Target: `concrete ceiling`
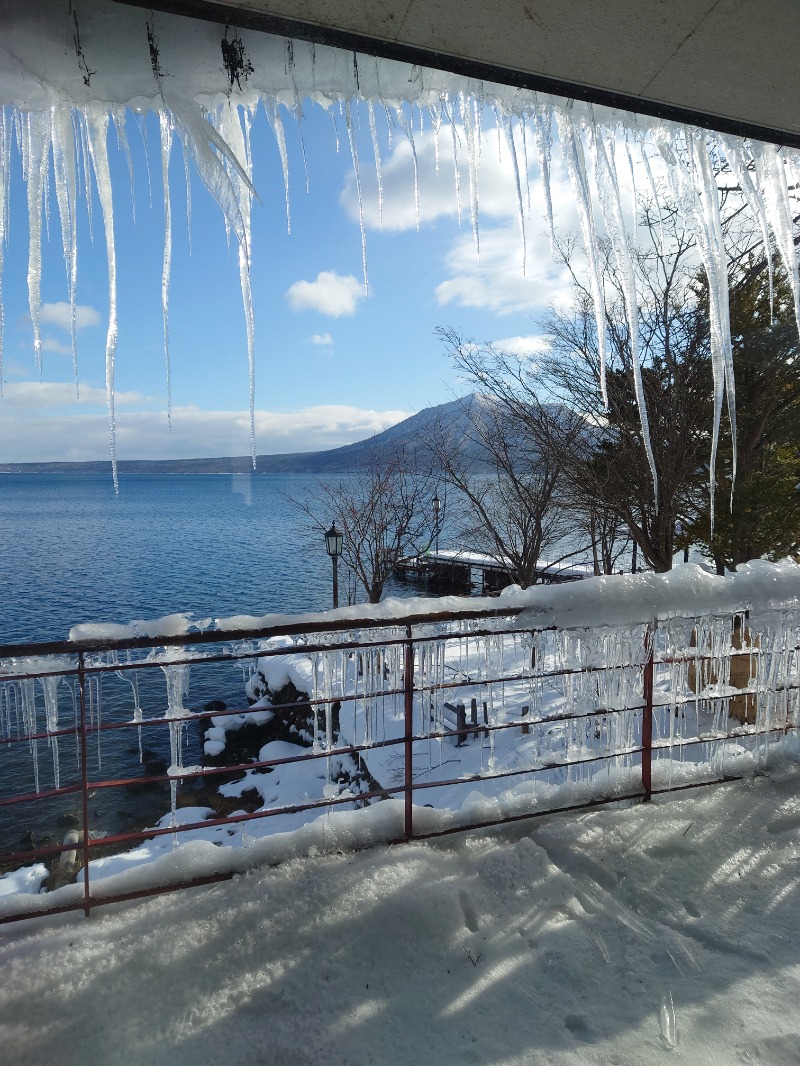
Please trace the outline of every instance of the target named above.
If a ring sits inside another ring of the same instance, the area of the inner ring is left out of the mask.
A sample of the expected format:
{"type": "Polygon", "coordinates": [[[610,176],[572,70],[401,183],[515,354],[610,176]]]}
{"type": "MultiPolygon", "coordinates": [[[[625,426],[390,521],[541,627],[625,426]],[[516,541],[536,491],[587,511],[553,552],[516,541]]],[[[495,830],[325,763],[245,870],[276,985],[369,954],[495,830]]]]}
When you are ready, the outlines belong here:
{"type": "Polygon", "coordinates": [[[447,69],[485,79],[517,84],[800,147],[800,0],[214,0],[121,0],[128,3],[335,45],[355,50],[447,69]]]}

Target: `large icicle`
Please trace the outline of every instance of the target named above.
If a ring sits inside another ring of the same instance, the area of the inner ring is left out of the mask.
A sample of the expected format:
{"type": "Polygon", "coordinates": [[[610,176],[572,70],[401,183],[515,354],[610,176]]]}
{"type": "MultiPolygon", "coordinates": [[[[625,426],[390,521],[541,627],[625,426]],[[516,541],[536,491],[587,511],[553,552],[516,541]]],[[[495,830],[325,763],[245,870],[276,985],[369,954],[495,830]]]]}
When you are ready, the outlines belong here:
{"type": "Polygon", "coordinates": [[[53,159],[57,201],[61,225],[63,250],[70,308],[70,323],[73,369],[76,391],[79,395],[76,310],[77,294],[77,240],[76,195],[77,191],[75,147],[75,134],[70,114],[62,108],[51,108],[53,159]]]}
{"type": "Polygon", "coordinates": [[[173,133],[170,115],[163,110],[160,114],[160,133],[162,172],[164,215],[164,247],[163,251],[161,292],[167,400],[167,420],[170,427],[172,406],[171,397],[171,367],[169,337],[169,301],[172,249],[172,228],[169,168],[173,137],[173,133]]]}
{"type": "Polygon", "coordinates": [[[475,113],[475,101],[465,93],[461,93],[459,99],[460,111],[467,144],[470,198],[470,211],[477,256],[480,258],[479,212],[478,179],[479,138],[475,113]]]}
{"type": "Polygon", "coordinates": [[[622,286],[624,303],[629,335],[631,365],[636,399],[642,431],[642,438],[652,478],[656,511],[659,504],[659,490],[658,475],[652,448],[648,415],[643,387],[639,354],[638,309],[635,268],[625,228],[618,181],[615,164],[607,149],[604,132],[595,125],[592,131],[592,144],[602,217],[611,245],[617,271],[622,286]]]}
{"type": "Polygon", "coordinates": [[[772,251],[769,236],[766,207],[760,190],[752,175],[745,156],[743,142],[732,137],[720,135],[719,139],[732,173],[738,183],[749,209],[759,228],[765,260],[767,265],[768,275],[770,311],[772,317],[774,313],[774,272],[772,251]]]}
{"type": "Polygon", "coordinates": [[[778,250],[789,280],[793,296],[797,323],[800,331],[800,276],[798,270],[797,252],[794,241],[794,230],[784,167],[780,149],[774,145],[751,143],[751,149],[765,205],[778,250]]]}
{"type": "MultiPolygon", "coordinates": [[[[517,196],[518,216],[522,247],[522,273],[524,277],[527,272],[527,247],[523,199],[518,156],[514,140],[513,129],[510,117],[506,114],[498,115],[498,122],[502,122],[502,129],[507,142],[511,158],[517,196]]],[[[498,127],[498,141],[500,130],[498,127]]]]}
{"type": "Polygon", "coordinates": [[[351,152],[358,204],[362,252],[362,264],[365,294],[369,289],[366,242],[366,237],[359,160],[350,103],[346,101],[345,108],[345,118],[351,152]]]}
{"type": "Polygon", "coordinates": [[[1,108],[0,113],[0,398],[3,394],[4,319],[3,276],[5,251],[8,229],[8,208],[10,177],[10,132],[6,108],[1,108]]]}
{"type": "Polygon", "coordinates": [[[604,408],[608,407],[606,384],[606,337],[605,306],[602,277],[597,252],[597,238],[591,196],[582,143],[571,114],[565,110],[558,110],[557,117],[562,153],[578,210],[585,252],[587,257],[597,333],[599,364],[600,389],[604,408]]]}
{"type": "Polygon", "coordinates": [[[109,299],[108,325],[106,343],[106,396],[109,422],[112,474],[115,492],[119,492],[116,453],[115,399],[114,390],[115,360],[118,330],[117,316],[116,265],[112,188],[107,149],[107,141],[109,113],[98,104],[84,109],[83,117],[104,223],[108,269],[109,299]]]}
{"type": "Polygon", "coordinates": [[[541,102],[537,97],[534,109],[534,130],[540,173],[540,179],[545,201],[545,213],[552,254],[555,252],[555,236],[550,174],[551,158],[553,112],[552,106],[541,102]]]}
{"type": "Polygon", "coordinates": [[[23,170],[27,186],[27,194],[29,225],[28,286],[29,304],[33,333],[35,365],[41,376],[42,368],[42,344],[40,322],[42,259],[42,206],[43,188],[47,175],[47,164],[50,145],[50,129],[47,114],[42,112],[26,114],[23,148],[23,170]]]}
{"type": "Polygon", "coordinates": [[[239,108],[234,102],[227,102],[218,109],[215,116],[220,130],[218,136],[228,147],[227,163],[230,183],[236,199],[241,232],[238,245],[238,262],[247,340],[249,389],[249,416],[252,466],[256,468],[255,420],[255,379],[254,320],[252,294],[250,278],[250,237],[251,199],[254,192],[251,177],[251,160],[247,147],[247,134],[251,117],[248,109],[242,108],[240,117],[239,108]]]}

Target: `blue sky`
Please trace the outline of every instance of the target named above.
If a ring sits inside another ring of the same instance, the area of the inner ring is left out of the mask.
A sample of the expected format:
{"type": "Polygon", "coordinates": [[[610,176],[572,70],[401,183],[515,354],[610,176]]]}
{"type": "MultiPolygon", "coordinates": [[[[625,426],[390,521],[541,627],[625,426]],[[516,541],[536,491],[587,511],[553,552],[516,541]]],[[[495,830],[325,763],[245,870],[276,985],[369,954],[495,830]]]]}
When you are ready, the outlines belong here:
{"type": "MultiPolygon", "coordinates": [[[[420,177],[420,221],[417,229],[411,147],[401,129],[389,130],[382,110],[377,112],[383,176],[383,220],[379,219],[376,174],[365,106],[356,106],[370,289],[364,294],[358,203],[344,116],[309,105],[302,127],[309,181],[307,194],[298,124],[284,112],[289,157],[291,233],[287,233],[283,176],[275,139],[262,111],[253,126],[254,182],[262,202],[253,204],[252,269],[256,333],[256,447],[259,452],[301,451],[335,446],[369,436],[406,415],[464,391],[433,332],[438,325],[452,326],[471,337],[525,347],[539,331],[537,321],[549,304],[569,298],[565,272],[551,259],[535,167],[530,168],[532,204],[527,222],[527,275],[523,276],[516,190],[508,150],[499,148],[493,126],[487,117],[479,175],[481,257],[478,261],[471,224],[465,151],[460,173],[462,220],[458,222],[449,128],[441,130],[439,174],[429,122],[421,133],[415,111],[415,139],[420,177]]],[[[118,457],[123,459],[236,454],[249,452],[247,358],[236,254],[228,251],[222,213],[194,174],[192,178],[191,255],[187,230],[184,170],[180,145],[173,146],[171,169],[173,256],[170,313],[173,427],[168,431],[160,291],[163,242],[163,209],[157,124],[152,115],[145,124],[152,180],[150,197],[142,138],[132,115],[126,125],[134,163],[135,223],[127,164],[110,133],[118,266],[119,340],[116,367],[118,457]]],[[[19,157],[14,157],[11,182],[11,228],[4,273],[5,331],[4,396],[0,401],[0,461],[108,458],[109,451],[104,392],[104,355],[108,298],[105,249],[99,205],[94,194],[92,243],[84,201],[80,201],[78,271],[80,401],[76,400],[72,377],[65,274],[54,194],[43,260],[42,293],[44,357],[41,381],[35,367],[26,282],[28,253],[27,207],[19,157]]],[[[556,166],[553,195],[561,231],[578,227],[565,180],[556,166]]]]}

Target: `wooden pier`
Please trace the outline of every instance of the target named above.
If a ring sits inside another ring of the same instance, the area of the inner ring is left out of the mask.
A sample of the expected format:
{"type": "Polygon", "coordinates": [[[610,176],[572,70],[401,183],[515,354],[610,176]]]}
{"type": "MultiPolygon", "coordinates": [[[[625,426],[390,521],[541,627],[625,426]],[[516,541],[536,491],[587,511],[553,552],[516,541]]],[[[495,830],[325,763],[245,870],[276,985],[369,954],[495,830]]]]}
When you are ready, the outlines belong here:
{"type": "MultiPolygon", "coordinates": [[[[402,558],[395,564],[395,574],[402,579],[419,582],[439,591],[456,591],[468,594],[476,584],[480,586],[480,594],[487,595],[498,592],[512,583],[508,568],[491,556],[473,551],[454,549],[435,551],[402,558]]],[[[576,581],[594,575],[593,567],[586,564],[553,563],[542,559],[535,571],[537,583],[553,584],[576,581]]]]}

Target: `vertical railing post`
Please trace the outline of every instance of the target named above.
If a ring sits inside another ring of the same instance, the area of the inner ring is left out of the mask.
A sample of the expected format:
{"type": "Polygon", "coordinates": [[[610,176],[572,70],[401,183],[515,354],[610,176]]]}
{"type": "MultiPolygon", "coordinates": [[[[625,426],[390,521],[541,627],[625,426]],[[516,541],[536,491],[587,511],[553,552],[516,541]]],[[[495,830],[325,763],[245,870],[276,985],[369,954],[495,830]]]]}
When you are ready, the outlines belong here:
{"type": "Polygon", "coordinates": [[[89,814],[88,809],[89,791],[87,754],[88,750],[87,731],[86,673],[84,652],[78,652],[78,668],[80,715],[81,784],[82,804],[82,844],[84,887],[84,902],[83,907],[86,917],[90,917],[91,907],[89,863],[89,814]]]}
{"type": "Polygon", "coordinates": [[[406,626],[406,640],[404,652],[404,811],[404,832],[406,841],[410,841],[413,837],[413,726],[414,652],[411,624],[406,626]]]}
{"type": "Polygon", "coordinates": [[[643,669],[642,749],[642,784],[644,792],[644,802],[650,802],[652,793],[652,752],[653,730],[653,691],[654,669],[655,622],[651,622],[648,626],[645,635],[645,651],[646,657],[643,669]]]}

